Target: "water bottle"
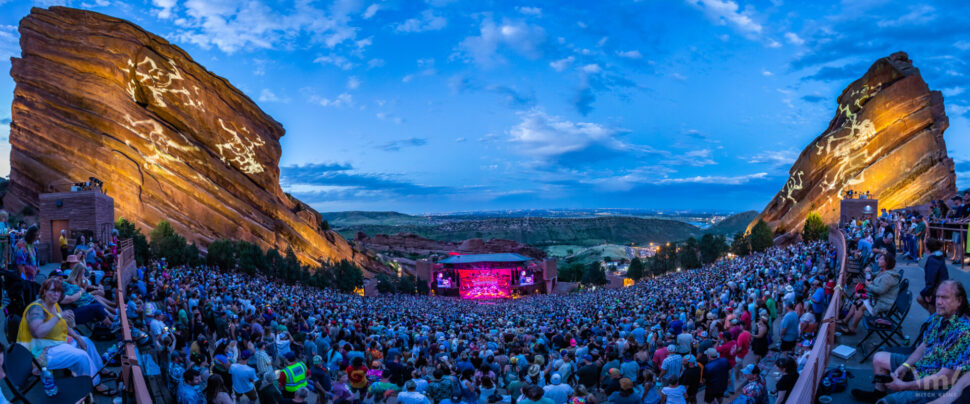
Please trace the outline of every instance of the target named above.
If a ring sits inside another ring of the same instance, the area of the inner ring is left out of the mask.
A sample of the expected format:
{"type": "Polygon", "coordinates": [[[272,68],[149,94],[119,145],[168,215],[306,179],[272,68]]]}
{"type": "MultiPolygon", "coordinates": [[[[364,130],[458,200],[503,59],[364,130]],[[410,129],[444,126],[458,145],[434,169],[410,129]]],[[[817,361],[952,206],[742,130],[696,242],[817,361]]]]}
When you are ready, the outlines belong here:
{"type": "Polygon", "coordinates": [[[54,396],[58,394],[58,389],[55,383],[54,378],[51,372],[44,366],[42,369],[42,375],[41,375],[43,387],[46,395],[49,396],[54,396]]]}

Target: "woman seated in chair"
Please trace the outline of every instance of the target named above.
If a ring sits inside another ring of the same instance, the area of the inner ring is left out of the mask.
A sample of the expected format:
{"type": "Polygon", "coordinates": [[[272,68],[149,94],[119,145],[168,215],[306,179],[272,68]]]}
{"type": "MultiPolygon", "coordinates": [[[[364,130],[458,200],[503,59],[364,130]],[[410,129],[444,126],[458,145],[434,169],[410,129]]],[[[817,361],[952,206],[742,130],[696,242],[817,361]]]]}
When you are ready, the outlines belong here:
{"type": "MultiPolygon", "coordinates": [[[[896,261],[894,256],[889,254],[881,254],[877,260],[880,270],[871,280],[866,280],[866,288],[869,299],[857,301],[850,309],[848,313],[840,322],[840,332],[846,335],[854,335],[861,320],[865,315],[876,316],[884,315],[894,304],[899,292],[902,275],[895,267],[896,261]]],[[[867,268],[866,279],[870,276],[867,268]]]]}
{"type": "Polygon", "coordinates": [[[91,376],[95,386],[95,392],[113,397],[116,392],[100,382],[100,376],[115,377],[113,373],[106,371],[96,374],[102,368],[103,362],[93,342],[89,339],[78,334],[68,323],[73,323],[74,315],[71,311],[62,313],[58,303],[63,296],[63,289],[61,281],[57,276],[48,279],[42,284],[38,300],[31,303],[27,306],[21,320],[17,342],[25,346],[41,364],[51,370],[67,369],[78,375],[91,376]]]}
{"type": "MultiPolygon", "coordinates": [[[[72,268],[67,278],[66,282],[76,287],[81,293],[76,304],[80,306],[84,306],[96,302],[108,309],[112,311],[115,307],[115,303],[104,296],[103,290],[100,286],[97,288],[92,287],[89,280],[85,275],[87,270],[86,266],[82,263],[77,263],[72,268]]],[[[69,292],[74,292],[67,295],[69,296],[78,292],[73,286],[69,292]]]]}

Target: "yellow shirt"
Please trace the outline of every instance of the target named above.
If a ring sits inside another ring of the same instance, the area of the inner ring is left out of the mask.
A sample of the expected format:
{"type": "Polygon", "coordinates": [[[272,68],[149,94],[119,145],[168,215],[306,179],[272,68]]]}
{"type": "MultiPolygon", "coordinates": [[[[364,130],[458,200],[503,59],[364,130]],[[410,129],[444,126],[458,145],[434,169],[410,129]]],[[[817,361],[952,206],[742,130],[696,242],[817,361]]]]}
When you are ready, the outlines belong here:
{"type": "Polygon", "coordinates": [[[65,236],[63,235],[61,235],[59,239],[59,245],[62,247],[66,246],[68,242],[65,236]]]}
{"type": "MultiPolygon", "coordinates": [[[[51,346],[58,345],[67,341],[68,331],[67,321],[61,318],[50,332],[43,338],[35,338],[30,331],[28,318],[27,314],[33,306],[38,306],[45,312],[44,322],[51,318],[54,314],[50,313],[39,301],[35,301],[26,307],[23,314],[17,338],[17,342],[30,349],[33,355],[38,358],[42,356],[44,349],[51,346]]],[[[61,310],[58,304],[55,303],[54,308],[56,313],[60,314],[61,310]]]]}

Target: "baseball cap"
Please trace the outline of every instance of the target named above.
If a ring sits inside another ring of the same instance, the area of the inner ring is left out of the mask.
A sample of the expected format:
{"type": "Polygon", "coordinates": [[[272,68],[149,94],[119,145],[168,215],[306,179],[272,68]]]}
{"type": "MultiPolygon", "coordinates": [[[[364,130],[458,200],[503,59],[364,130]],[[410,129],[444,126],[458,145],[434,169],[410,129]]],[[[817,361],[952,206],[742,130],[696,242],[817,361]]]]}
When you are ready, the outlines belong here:
{"type": "Polygon", "coordinates": [[[719,355],[716,349],[712,348],[708,348],[705,352],[706,355],[711,358],[718,358],[719,355]]]}
{"type": "Polygon", "coordinates": [[[746,375],[750,375],[754,372],[755,366],[754,364],[749,364],[746,366],[741,370],[742,374],[746,375]]]}
{"type": "Polygon", "coordinates": [[[321,356],[319,355],[315,355],[312,359],[312,364],[316,365],[318,364],[322,364],[323,360],[321,356]]]}

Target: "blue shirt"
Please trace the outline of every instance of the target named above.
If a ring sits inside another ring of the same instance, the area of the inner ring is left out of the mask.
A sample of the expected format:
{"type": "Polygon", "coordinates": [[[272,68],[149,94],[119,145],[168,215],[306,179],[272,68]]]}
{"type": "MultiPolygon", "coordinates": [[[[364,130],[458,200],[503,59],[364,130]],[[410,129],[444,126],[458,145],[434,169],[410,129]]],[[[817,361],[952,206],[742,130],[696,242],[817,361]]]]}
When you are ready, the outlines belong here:
{"type": "Polygon", "coordinates": [[[177,391],[177,399],[179,404],[205,404],[205,400],[203,395],[198,391],[195,390],[194,386],[189,385],[183,381],[184,382],[180,383],[177,391]]]}
{"type": "Polygon", "coordinates": [[[812,304],[813,312],[819,314],[823,313],[825,309],[825,293],[823,288],[819,287],[814,293],[812,297],[812,304]]]}
{"type": "Polygon", "coordinates": [[[799,334],[799,321],[797,313],[791,310],[790,312],[786,313],[782,320],[780,333],[782,341],[797,341],[799,334]]]}

